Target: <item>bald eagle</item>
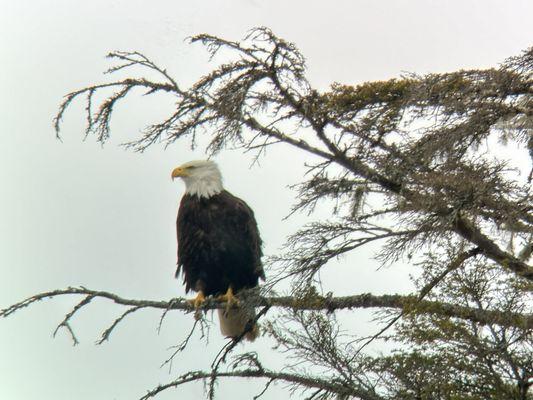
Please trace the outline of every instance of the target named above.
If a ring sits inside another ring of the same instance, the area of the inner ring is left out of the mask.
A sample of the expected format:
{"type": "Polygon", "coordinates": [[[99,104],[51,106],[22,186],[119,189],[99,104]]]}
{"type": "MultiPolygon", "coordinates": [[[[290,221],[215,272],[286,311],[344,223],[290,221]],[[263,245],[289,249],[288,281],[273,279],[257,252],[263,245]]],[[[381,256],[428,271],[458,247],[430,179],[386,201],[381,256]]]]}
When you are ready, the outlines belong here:
{"type": "MultiPolygon", "coordinates": [[[[183,275],[186,292],[192,290],[198,293],[192,303],[198,308],[207,296],[216,296],[227,303],[227,310],[218,310],[221,332],[225,336],[234,338],[242,334],[248,324],[255,316],[256,311],[232,306],[239,303],[233,295],[243,289],[257,287],[259,279],[266,279],[261,262],[262,252],[261,247],[262,243],[253,211],[246,203],[223,188],[221,174],[216,163],[209,160],[198,160],[188,162],[174,169],[171,174],[172,178],[181,177],[185,183],[186,190],[180,204],[177,219],[178,266],[175,276],[183,275]]],[[[254,340],[258,334],[258,329],[255,324],[244,336],[249,340],[254,340]]]]}

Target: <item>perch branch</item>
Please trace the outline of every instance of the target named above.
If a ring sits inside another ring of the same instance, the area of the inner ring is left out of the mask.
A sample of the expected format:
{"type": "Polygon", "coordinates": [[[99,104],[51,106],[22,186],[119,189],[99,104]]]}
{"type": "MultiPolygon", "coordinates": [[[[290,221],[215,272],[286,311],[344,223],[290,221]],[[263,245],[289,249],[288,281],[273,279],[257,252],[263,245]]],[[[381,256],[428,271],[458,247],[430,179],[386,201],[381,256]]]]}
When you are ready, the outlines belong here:
{"type": "MultiPolygon", "coordinates": [[[[277,307],[290,308],[296,310],[321,310],[330,311],[360,308],[394,308],[409,311],[416,307],[418,312],[433,314],[456,318],[465,319],[482,325],[493,324],[509,327],[519,327],[525,329],[533,329],[533,314],[505,313],[494,310],[480,309],[433,301],[419,301],[418,295],[375,295],[367,293],[357,295],[333,297],[317,296],[302,298],[287,296],[271,297],[247,296],[247,300],[251,306],[262,307],[277,307]]],[[[143,308],[151,308],[163,310],[181,310],[192,313],[194,309],[184,298],[176,298],[168,301],[129,299],[121,297],[111,292],[94,290],[83,287],[69,287],[69,288],[45,292],[33,295],[0,311],[0,317],[6,317],[32,304],[45,299],[69,295],[87,296],[64,319],[62,324],[68,321],[72,315],[91,300],[99,298],[110,300],[119,305],[134,307],[130,312],[143,308]]],[[[205,310],[223,308],[226,304],[209,298],[203,306],[205,310]]]]}

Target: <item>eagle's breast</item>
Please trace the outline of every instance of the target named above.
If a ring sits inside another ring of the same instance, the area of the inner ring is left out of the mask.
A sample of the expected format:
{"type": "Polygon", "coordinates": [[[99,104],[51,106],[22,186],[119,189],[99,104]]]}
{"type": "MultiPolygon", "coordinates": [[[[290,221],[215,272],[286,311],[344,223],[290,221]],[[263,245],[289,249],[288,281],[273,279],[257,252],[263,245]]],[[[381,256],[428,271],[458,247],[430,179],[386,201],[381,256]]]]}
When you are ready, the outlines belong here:
{"type": "Polygon", "coordinates": [[[183,272],[186,291],[193,290],[202,290],[205,295],[216,295],[225,293],[230,285],[236,293],[239,289],[257,286],[259,278],[265,279],[261,263],[261,241],[255,219],[252,211],[245,202],[225,191],[206,198],[186,194],[182,199],[177,217],[178,257],[178,272],[183,272]]]}

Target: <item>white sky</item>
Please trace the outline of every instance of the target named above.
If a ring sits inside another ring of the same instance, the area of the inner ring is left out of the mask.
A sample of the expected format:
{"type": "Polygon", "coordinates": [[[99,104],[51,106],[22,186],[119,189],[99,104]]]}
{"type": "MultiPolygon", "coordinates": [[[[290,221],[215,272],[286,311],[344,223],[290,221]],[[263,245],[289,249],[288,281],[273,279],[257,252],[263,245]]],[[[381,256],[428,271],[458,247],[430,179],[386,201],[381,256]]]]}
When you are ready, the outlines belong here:
{"type": "MultiPolygon", "coordinates": [[[[184,161],[203,157],[201,150],[192,152],[184,141],[165,150],[156,147],[142,155],[124,151],[116,145],[137,133],[146,124],[155,121],[173,106],[163,99],[125,101],[117,110],[110,143],[102,148],[90,138],[82,143],[84,124],[83,105],[79,102],[66,114],[62,144],[53,137],[52,121],[63,94],[103,79],[101,72],[109,66],[103,56],[113,50],[139,50],[169,69],[180,83],[188,83],[211,67],[202,46],[186,44],[185,37],[205,32],[238,41],[252,27],[265,25],[282,37],[295,43],[307,59],[309,80],[323,90],[335,81],[349,84],[394,77],[404,72],[438,72],[493,66],[533,44],[532,1],[333,1],[207,1],[199,2],[116,0],[66,1],[40,0],[26,1],[0,0],[0,183],[0,309],[40,291],[79,285],[113,291],[125,297],[165,299],[183,295],[182,283],[173,278],[175,267],[175,213],[184,185],[169,181],[170,169],[184,161]]],[[[181,341],[192,322],[192,316],[175,313],[167,319],[159,336],[156,331],[160,315],[155,312],[141,312],[127,318],[103,346],[93,345],[103,331],[123,310],[98,301],[79,314],[72,323],[82,344],[73,348],[65,331],[52,340],[50,333],[79,299],[62,300],[45,301],[0,322],[0,398],[13,400],[132,399],[190,369],[207,368],[223,342],[214,326],[208,347],[196,339],[191,348],[178,359],[171,373],[158,367],[169,355],[168,347],[181,341]]],[[[255,209],[268,253],[273,254],[286,236],[297,228],[303,218],[284,219],[295,196],[286,186],[301,179],[303,157],[282,147],[262,160],[260,167],[248,168],[251,158],[236,151],[222,153],[218,158],[228,189],[246,200],[255,209]]],[[[376,271],[370,252],[362,252],[351,262],[331,266],[326,278],[338,294],[367,292],[382,293],[407,291],[407,269],[400,267],[376,271]]],[[[250,398],[261,390],[257,384],[232,381],[220,384],[219,398],[250,398]]],[[[194,399],[202,397],[202,385],[194,384],[161,395],[159,399],[194,399]]],[[[372,317],[368,312],[353,313],[354,324],[363,325],[372,317]]],[[[249,348],[269,353],[269,341],[260,339],[249,348]]],[[[283,398],[280,388],[273,388],[264,399],[283,398]]]]}

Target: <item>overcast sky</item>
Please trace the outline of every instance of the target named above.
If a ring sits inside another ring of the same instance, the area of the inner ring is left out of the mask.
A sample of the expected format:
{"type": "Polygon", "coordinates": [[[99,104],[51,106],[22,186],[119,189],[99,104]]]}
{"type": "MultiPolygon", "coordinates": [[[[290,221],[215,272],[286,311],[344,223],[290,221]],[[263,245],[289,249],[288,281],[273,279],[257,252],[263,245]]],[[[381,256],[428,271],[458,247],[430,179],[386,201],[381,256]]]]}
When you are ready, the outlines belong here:
{"type": "MultiPolygon", "coordinates": [[[[199,2],[116,0],[71,1],[36,0],[30,1],[0,0],[0,183],[0,309],[40,291],[79,285],[111,291],[126,297],[166,300],[184,294],[180,281],[175,280],[175,215],[184,184],[169,180],[171,168],[186,161],[203,157],[202,148],[192,152],[184,141],[165,150],[157,146],[143,154],[130,153],[117,146],[172,108],[167,99],[137,99],[121,103],[112,127],[112,140],[103,148],[90,138],[83,142],[83,104],[77,102],[66,115],[62,142],[55,139],[51,121],[64,94],[105,78],[100,73],[110,66],[104,56],[111,50],[138,50],[164,66],[180,83],[187,84],[212,67],[202,46],[187,44],[186,37],[205,32],[238,41],[251,27],[268,26],[278,35],[295,43],[307,59],[309,80],[322,91],[335,81],[350,84],[396,77],[403,72],[441,72],[494,66],[532,44],[533,3],[529,1],[311,1],[248,0],[199,2]]],[[[78,299],[44,301],[0,322],[0,398],[13,400],[136,399],[153,387],[191,369],[206,369],[224,342],[214,326],[208,347],[196,337],[188,350],[175,363],[172,372],[158,367],[169,355],[168,347],[181,341],[191,325],[193,316],[175,313],[167,319],[160,334],[156,332],[160,314],[143,311],[126,319],[103,346],[93,345],[104,329],[121,313],[121,309],[101,301],[92,304],[72,321],[81,344],[74,348],[67,333],[61,331],[54,340],[50,334],[78,299]]],[[[276,253],[284,238],[302,223],[304,216],[283,220],[295,198],[287,186],[300,180],[304,158],[286,148],[278,148],[250,169],[251,156],[228,150],[217,156],[227,189],[243,198],[255,209],[268,254],[276,253]]],[[[368,250],[326,272],[327,282],[337,294],[407,292],[410,286],[405,265],[377,271],[368,250]]],[[[255,382],[230,382],[220,384],[219,398],[250,398],[261,390],[255,382]]],[[[202,397],[202,385],[192,384],[159,396],[163,399],[194,399],[202,397]]],[[[354,323],[364,325],[372,316],[366,312],[354,312],[354,323]]],[[[260,339],[249,348],[268,352],[269,340],[260,339]]],[[[283,398],[280,388],[273,388],[264,399],[283,398]]],[[[280,361],[266,356],[274,367],[280,361]]]]}

